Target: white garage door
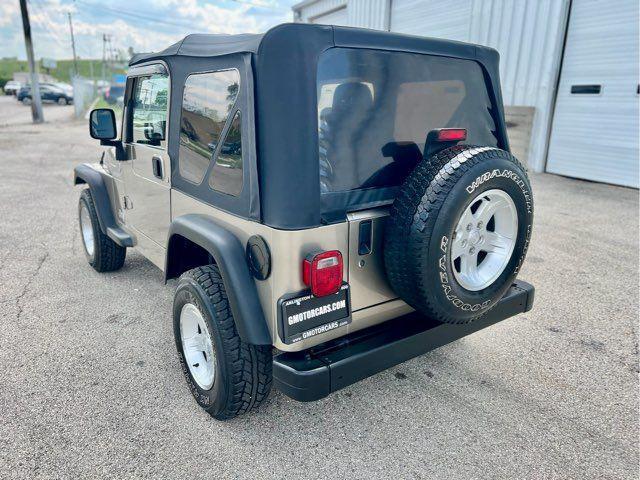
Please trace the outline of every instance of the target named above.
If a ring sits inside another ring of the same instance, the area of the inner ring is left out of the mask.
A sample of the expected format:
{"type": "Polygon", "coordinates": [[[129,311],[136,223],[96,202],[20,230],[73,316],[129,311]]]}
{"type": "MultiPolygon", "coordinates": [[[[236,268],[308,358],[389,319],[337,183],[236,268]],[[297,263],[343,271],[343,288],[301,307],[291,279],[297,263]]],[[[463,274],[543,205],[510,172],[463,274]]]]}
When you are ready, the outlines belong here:
{"type": "Polygon", "coordinates": [[[346,6],[339,9],[310,19],[310,23],[318,24],[339,25],[344,26],[348,25],[347,12],[346,6]]]}
{"type": "Polygon", "coordinates": [[[391,5],[391,31],[396,32],[423,36],[444,38],[461,41],[469,41],[471,14],[471,0],[444,1],[440,0],[392,0],[391,5]]]}
{"type": "Polygon", "coordinates": [[[568,33],[546,167],[549,172],[596,181],[635,187],[639,187],[639,51],[638,0],[574,0],[571,9],[568,33]]]}

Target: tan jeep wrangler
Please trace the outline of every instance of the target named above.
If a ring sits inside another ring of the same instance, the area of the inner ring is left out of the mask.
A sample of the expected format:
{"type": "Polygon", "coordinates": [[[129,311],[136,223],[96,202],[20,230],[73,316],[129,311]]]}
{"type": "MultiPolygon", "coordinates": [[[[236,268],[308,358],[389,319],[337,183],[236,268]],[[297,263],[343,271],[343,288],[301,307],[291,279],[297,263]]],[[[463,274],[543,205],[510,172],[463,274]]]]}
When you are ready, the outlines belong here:
{"type": "Polygon", "coordinates": [[[120,129],[112,109],[92,110],[89,131],[105,148],[100,162],[76,167],[75,184],[88,184],[79,201],[79,219],[87,261],[100,273],[122,267],[127,248],[135,248],[177,282],[173,311],[175,341],[185,377],[197,402],[216,419],[228,419],[257,407],[268,395],[272,384],[292,399],[313,401],[373,374],[533,307],[533,286],[515,279],[523,261],[531,235],[533,212],[531,189],[525,170],[509,152],[499,83],[497,51],[476,45],[343,27],[287,24],[260,35],[192,35],[161,52],[137,55],[130,62],[120,129]]]}

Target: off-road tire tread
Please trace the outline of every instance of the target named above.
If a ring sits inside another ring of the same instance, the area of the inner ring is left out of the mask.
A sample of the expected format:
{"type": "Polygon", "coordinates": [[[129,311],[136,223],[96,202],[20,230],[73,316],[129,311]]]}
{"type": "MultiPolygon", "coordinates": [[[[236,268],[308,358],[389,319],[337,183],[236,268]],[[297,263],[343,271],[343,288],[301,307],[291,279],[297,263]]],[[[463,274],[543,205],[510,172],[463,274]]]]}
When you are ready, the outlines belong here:
{"type": "Polygon", "coordinates": [[[206,411],[219,420],[229,419],[248,412],[259,407],[262,402],[268,397],[272,384],[272,348],[268,345],[254,345],[243,342],[237,331],[222,278],[217,265],[208,265],[195,268],[184,273],[181,278],[188,277],[197,282],[207,295],[214,313],[213,321],[221,336],[227,365],[229,366],[229,392],[227,403],[222,410],[216,413],[212,408],[206,411]]]}
{"type": "Polygon", "coordinates": [[[95,243],[94,261],[92,267],[99,272],[109,272],[119,270],[124,265],[126,254],[126,248],[116,244],[113,240],[103,233],[100,227],[94,202],[89,188],[85,188],[81,195],[81,202],[83,198],[88,206],[89,214],[94,231],[95,243]]]}
{"type": "Polygon", "coordinates": [[[448,148],[439,152],[426,161],[421,161],[407,178],[393,204],[385,236],[384,251],[386,273],[395,292],[409,304],[431,318],[444,323],[457,324],[470,323],[483,315],[487,310],[480,311],[477,316],[461,320],[442,314],[429,300],[428,290],[421,275],[415,271],[417,259],[428,254],[432,233],[432,227],[448,194],[463,175],[476,165],[490,158],[502,158],[513,163],[519,167],[528,181],[526,170],[518,160],[508,152],[495,148],[478,152],[477,149],[486,147],[461,145],[448,148]],[[463,155],[464,161],[454,160],[459,154],[463,155]],[[419,231],[419,236],[410,234],[419,231]]]}

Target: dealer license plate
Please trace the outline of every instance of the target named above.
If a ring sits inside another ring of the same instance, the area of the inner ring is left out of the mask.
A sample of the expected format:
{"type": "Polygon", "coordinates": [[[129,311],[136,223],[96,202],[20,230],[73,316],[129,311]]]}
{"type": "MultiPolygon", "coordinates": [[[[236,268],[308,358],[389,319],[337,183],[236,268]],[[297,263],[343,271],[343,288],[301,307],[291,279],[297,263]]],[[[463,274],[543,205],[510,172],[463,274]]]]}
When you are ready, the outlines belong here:
{"type": "Polygon", "coordinates": [[[283,300],[281,306],[283,333],[284,342],[288,344],[312,337],[351,323],[349,295],[349,285],[345,283],[337,293],[323,297],[315,297],[311,294],[294,298],[283,300]]]}

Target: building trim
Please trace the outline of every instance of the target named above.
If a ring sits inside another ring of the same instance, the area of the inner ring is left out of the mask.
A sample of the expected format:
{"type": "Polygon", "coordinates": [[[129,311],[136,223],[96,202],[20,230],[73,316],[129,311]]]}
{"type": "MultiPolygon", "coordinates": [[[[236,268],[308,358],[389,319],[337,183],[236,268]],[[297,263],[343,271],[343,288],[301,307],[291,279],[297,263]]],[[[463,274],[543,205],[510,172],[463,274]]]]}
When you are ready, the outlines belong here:
{"type": "Polygon", "coordinates": [[[550,117],[547,125],[546,138],[546,143],[539,171],[543,172],[546,171],[547,166],[551,135],[553,130],[553,124],[555,116],[556,105],[558,96],[563,64],[564,60],[568,34],[569,30],[569,25],[573,0],[568,0],[568,5],[566,9],[564,21],[564,28],[562,46],[560,52],[558,67],[556,70],[556,75],[554,89],[551,94],[550,117]]]}

